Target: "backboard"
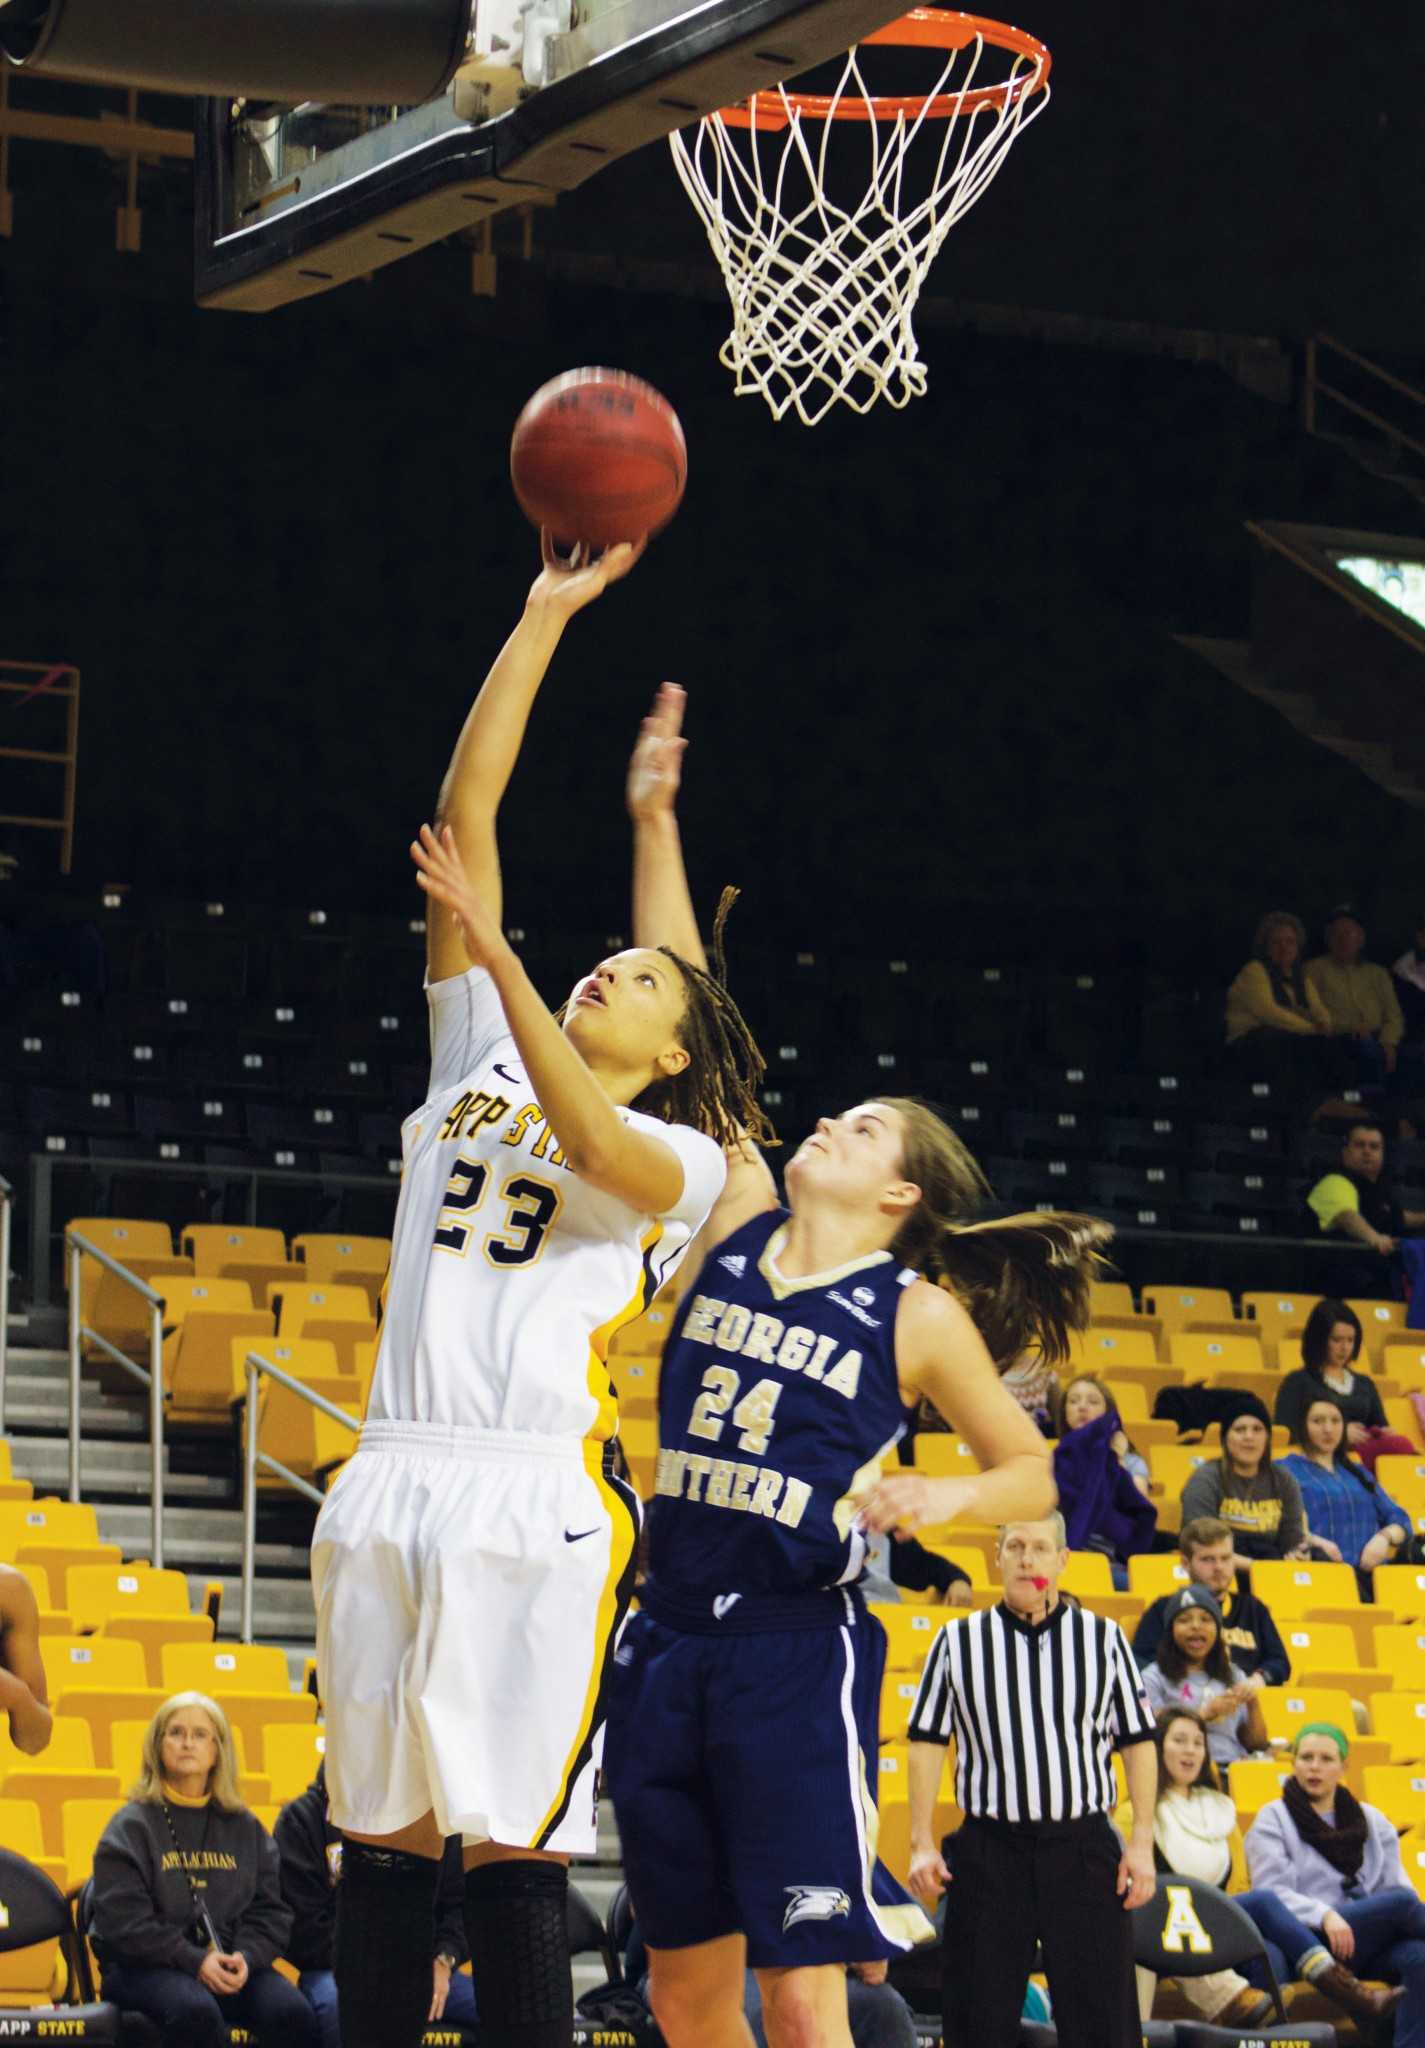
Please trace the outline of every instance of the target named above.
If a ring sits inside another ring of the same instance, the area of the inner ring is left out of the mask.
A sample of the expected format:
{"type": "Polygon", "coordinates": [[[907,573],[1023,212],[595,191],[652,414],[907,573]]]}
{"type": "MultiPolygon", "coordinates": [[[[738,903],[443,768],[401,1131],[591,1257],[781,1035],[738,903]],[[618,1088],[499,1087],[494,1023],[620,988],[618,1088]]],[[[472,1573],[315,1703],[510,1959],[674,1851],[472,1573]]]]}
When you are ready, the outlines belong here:
{"type": "Polygon", "coordinates": [[[417,106],[359,107],[312,102],[292,106],[233,97],[197,101],[195,292],[209,306],[261,312],[333,288],[510,208],[550,201],[625,154],[736,100],[833,57],[900,11],[892,0],[603,0],[477,0],[464,57],[445,91],[417,106]]]}

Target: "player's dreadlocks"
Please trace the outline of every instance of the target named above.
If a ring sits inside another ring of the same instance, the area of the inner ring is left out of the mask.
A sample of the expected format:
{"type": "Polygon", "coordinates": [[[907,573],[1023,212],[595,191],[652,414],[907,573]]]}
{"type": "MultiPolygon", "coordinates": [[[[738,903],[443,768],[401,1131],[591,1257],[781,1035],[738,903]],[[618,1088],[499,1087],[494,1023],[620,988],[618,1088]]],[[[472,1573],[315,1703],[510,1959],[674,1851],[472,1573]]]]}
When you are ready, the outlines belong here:
{"type": "Polygon", "coordinates": [[[1028,1212],[980,1222],[967,1221],[989,1189],[981,1168],[956,1133],[924,1103],[913,1098],[879,1098],[900,1114],[905,1132],[901,1171],[922,1189],[922,1199],[891,1248],[897,1259],[953,1291],[973,1318],[1001,1371],[1027,1348],[1034,1345],[1051,1365],[1067,1356],[1069,1331],[1086,1327],[1089,1317],[1089,1282],[1105,1265],[1101,1248],[1112,1240],[1112,1227],[1097,1218],[1067,1212],[1028,1212]]]}
{"type": "Polygon", "coordinates": [[[756,1095],[767,1065],[752,1033],[727,989],[724,939],[727,917],[740,892],[729,886],[723,890],[715,918],[710,953],[711,970],[700,968],[666,945],[657,949],[676,964],[687,988],[688,1002],[676,1036],[691,1058],[681,1074],[654,1082],[635,1101],[632,1107],[669,1122],[691,1125],[727,1148],[745,1138],[764,1146],[780,1142],[756,1095]]]}

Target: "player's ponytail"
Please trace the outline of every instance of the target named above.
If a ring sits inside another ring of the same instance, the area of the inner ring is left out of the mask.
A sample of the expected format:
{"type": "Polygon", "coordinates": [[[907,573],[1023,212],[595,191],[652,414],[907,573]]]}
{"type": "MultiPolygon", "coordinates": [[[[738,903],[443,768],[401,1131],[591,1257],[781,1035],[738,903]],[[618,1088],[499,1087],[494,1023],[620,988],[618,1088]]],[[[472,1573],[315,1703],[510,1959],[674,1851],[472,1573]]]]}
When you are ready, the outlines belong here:
{"type": "Polygon", "coordinates": [[[1089,1282],[1104,1265],[1102,1250],[1112,1239],[1112,1227],[1097,1218],[1065,1212],[1031,1212],[980,1222],[970,1220],[989,1188],[981,1169],[959,1137],[925,1104],[912,1098],[880,1098],[899,1113],[905,1134],[901,1171],[922,1190],[922,1198],[891,1248],[898,1260],[951,1289],[973,1317],[995,1362],[1003,1369],[1028,1348],[1035,1347],[1050,1365],[1067,1357],[1069,1332],[1086,1326],[1089,1315],[1089,1282]]]}
{"type": "Polygon", "coordinates": [[[727,989],[724,938],[727,916],[740,891],[730,886],[721,893],[709,954],[711,970],[695,965],[667,946],[658,948],[678,967],[687,991],[687,1006],[678,1028],[678,1038],[690,1057],[683,1073],[654,1082],[631,1106],[666,1121],[690,1125],[729,1149],[745,1138],[759,1145],[777,1145],[777,1134],[756,1097],[767,1066],[756,1040],[727,989]]]}

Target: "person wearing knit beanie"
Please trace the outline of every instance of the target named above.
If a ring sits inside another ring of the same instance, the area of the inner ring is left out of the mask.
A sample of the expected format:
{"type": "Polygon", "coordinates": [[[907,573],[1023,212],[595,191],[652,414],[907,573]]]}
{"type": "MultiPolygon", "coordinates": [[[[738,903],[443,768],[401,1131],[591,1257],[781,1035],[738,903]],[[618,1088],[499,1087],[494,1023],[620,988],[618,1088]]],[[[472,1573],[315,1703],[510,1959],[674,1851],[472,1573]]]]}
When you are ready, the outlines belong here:
{"type": "Polygon", "coordinates": [[[1271,1460],[1271,1422],[1263,1400],[1247,1390],[1234,1390],[1222,1409],[1222,1456],[1197,1467],[1182,1494],[1182,1522],[1206,1516],[1220,1519],[1232,1529],[1237,1553],[1245,1559],[1306,1556],[1306,1525],[1300,1490],[1296,1478],[1271,1460]]]}

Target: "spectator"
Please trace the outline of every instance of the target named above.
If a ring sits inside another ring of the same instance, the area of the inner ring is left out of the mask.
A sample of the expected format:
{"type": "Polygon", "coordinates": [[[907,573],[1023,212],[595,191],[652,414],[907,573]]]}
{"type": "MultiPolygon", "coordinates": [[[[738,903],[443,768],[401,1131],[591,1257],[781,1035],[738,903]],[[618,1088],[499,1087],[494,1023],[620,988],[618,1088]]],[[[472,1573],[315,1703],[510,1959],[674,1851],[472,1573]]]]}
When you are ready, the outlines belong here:
{"type": "MultiPolygon", "coordinates": [[[[280,1888],[294,1921],[285,1956],[299,1971],[299,1989],[318,2016],[321,2048],[342,2048],[333,1955],[337,1887],[341,1874],[342,1834],[330,1822],[323,1764],[309,1789],[283,1806],[273,1833],[280,1856],[280,1888]]],[[[458,1973],[468,1954],[463,1922],[463,1872],[460,1840],[454,1837],[446,1843],[432,1933],[432,1999],[427,2021],[472,2028],[476,2022],[476,2003],[471,1979],[458,1973]]]]}
{"type": "Polygon", "coordinates": [[[1256,929],[1251,956],[1227,991],[1225,1025],[1229,1064],[1247,1079],[1281,1081],[1289,1087],[1340,1087],[1350,1072],[1332,1038],[1332,1023],[1325,1005],[1308,980],[1302,958],[1306,931],[1300,920],[1287,911],[1267,912],[1256,929]]]}
{"type": "MultiPolygon", "coordinates": [[[[1284,1684],[1290,1676],[1290,1661],[1273,1618],[1265,1604],[1240,1582],[1232,1529],[1222,1520],[1205,1517],[1185,1522],[1179,1537],[1179,1550],[1191,1580],[1205,1586],[1217,1601],[1223,1617],[1223,1638],[1232,1659],[1255,1686],[1284,1684]]],[[[1133,1651],[1141,1669],[1155,1659],[1172,1595],[1166,1595],[1153,1602],[1144,1613],[1133,1640],[1133,1651]]]]}
{"type": "Polygon", "coordinates": [[[1095,1550],[1110,1557],[1116,1585],[1126,1586],[1125,1563],[1128,1556],[1151,1549],[1158,1513],[1146,1493],[1146,1466],[1129,1444],[1120,1419],[1103,1386],[1091,1375],[1082,1375],[1070,1382],[1064,1394],[1062,1432],[1054,1453],[1054,1475],[1071,1550],[1095,1550]]]}
{"type": "Polygon", "coordinates": [[[1336,1399],[1346,1421],[1346,1444],[1369,1470],[1374,1470],[1375,1459],[1382,1454],[1415,1455],[1415,1444],[1388,1428],[1379,1389],[1369,1375],[1351,1370],[1360,1353],[1363,1337],[1360,1319],[1345,1301],[1325,1298],[1312,1309],[1301,1339],[1302,1367],[1285,1375],[1276,1396],[1273,1419],[1296,1436],[1309,1402],[1326,1392],[1336,1399]]]}
{"type": "Polygon", "coordinates": [[[111,1818],[96,1849],[93,1882],[93,1945],[100,1964],[104,1997],[153,2021],[164,2048],[227,2048],[229,2023],[252,2028],[286,2048],[319,2048],[317,2018],[299,1991],[271,1967],[290,1934],[291,1917],[281,1897],[277,1846],[240,1797],[231,1732],[221,1708],[201,1693],[183,1692],[164,1701],[145,1733],[140,1774],[127,1803],[111,1818]]]}
{"type": "Polygon", "coordinates": [[[972,1605],[971,1576],[950,1560],[928,1549],[907,1531],[866,1532],[867,1545],[865,1574],[860,1582],[862,1594],[869,1601],[892,1604],[900,1602],[903,1588],[908,1593],[931,1595],[948,1606],[965,1607],[972,1605]]]}
{"type": "Polygon", "coordinates": [[[1257,1693],[1243,1670],[1229,1659],[1223,1635],[1223,1618],[1216,1600],[1207,1587],[1194,1583],[1169,1596],[1165,1628],[1154,1661],[1143,1672],[1145,1694],[1156,1714],[1169,1707],[1190,1707],[1206,1725],[1209,1753],[1214,1763],[1227,1765],[1269,1745],[1257,1693]]]}
{"type": "Polygon", "coordinates": [[[1300,1488],[1313,1550],[1333,1560],[1351,1563],[1363,1575],[1390,1561],[1409,1538],[1410,1517],[1388,1497],[1368,1472],[1346,1452],[1345,1442],[1346,1420],[1338,1397],[1325,1388],[1311,1399],[1293,1431],[1294,1450],[1279,1462],[1292,1472],[1300,1488]]]}
{"type": "Polygon", "coordinates": [[[1340,1260],[1337,1271],[1341,1294],[1397,1299],[1401,1296],[1399,1241],[1406,1231],[1425,1228],[1425,1212],[1404,1211],[1386,1169],[1385,1136],[1380,1124],[1367,1116],[1354,1119],[1346,1128],[1338,1167],[1317,1180],[1306,1200],[1322,1231],[1350,1237],[1359,1249],[1355,1258],[1340,1260]]]}
{"type": "MultiPolygon", "coordinates": [[[[1173,1706],[1157,1715],[1158,1792],[1154,1826],[1154,1857],[1159,1871],[1191,1877],[1225,1890],[1231,1872],[1233,1841],[1239,1821],[1233,1801],[1223,1790],[1209,1752],[1208,1729],[1202,1717],[1189,1707],[1173,1706]]],[[[1263,2024],[1275,2010],[1270,1998],[1233,1969],[1178,1980],[1182,1995],[1206,2023],[1251,2028],[1263,2024]]],[[[1150,2018],[1157,1981],[1155,1974],[1140,1967],[1137,1973],[1141,2018],[1150,2018]]]]}
{"type": "Polygon", "coordinates": [[[1253,1890],[1237,1898],[1261,1931],[1279,1982],[1304,1979],[1357,2019],[1371,2024],[1399,2006],[1396,2048],[1418,2048],[1425,2039],[1425,1908],[1409,1884],[1401,1859],[1396,1827],[1381,1812],[1357,1802],[1342,1781],[1349,1746],[1345,1733],[1334,1725],[1318,1721],[1300,1731],[1293,1750],[1293,1771],[1279,1799],[1264,1806],[1246,1836],[1245,1851],[1253,1890]],[[1363,1975],[1402,1977],[1405,1992],[1365,1984],[1363,1975]]]}
{"type": "Polygon", "coordinates": [[[1415,921],[1412,946],[1395,961],[1393,968],[1396,996],[1401,1005],[1409,1037],[1418,1038],[1425,1034],[1425,917],[1417,917],[1415,921]]]}
{"type": "Polygon", "coordinates": [[[1221,1520],[1233,1530],[1236,1552],[1245,1559],[1305,1556],[1305,1524],[1299,1489],[1293,1475],[1284,1471],[1270,1458],[1270,1425],[1264,1403],[1254,1394],[1238,1391],[1223,1411],[1221,1427],[1222,1458],[1197,1467],[1181,1495],[1184,1523],[1204,1516],[1221,1520]]]}
{"type": "Polygon", "coordinates": [[[1037,1347],[1023,1352],[1008,1365],[1001,1374],[1002,1383],[1046,1436],[1054,1434],[1054,1419],[1060,1400],[1058,1374],[1037,1347]]]}
{"type": "Polygon", "coordinates": [[[24,1754],[40,1754],[51,1739],[52,1719],[47,1702],[46,1676],[39,1648],[40,1625],[36,1597],[27,1577],[10,1565],[0,1565],[0,1711],[8,1716],[10,1743],[24,1754]]]}
{"type": "Polygon", "coordinates": [[[1332,1033],[1353,1042],[1363,1083],[1378,1083],[1395,1073],[1405,1024],[1391,974],[1381,965],[1364,960],[1365,930],[1352,905],[1340,905],[1329,914],[1324,927],[1325,952],[1313,958],[1306,967],[1306,981],[1327,1012],[1332,1033]]]}

